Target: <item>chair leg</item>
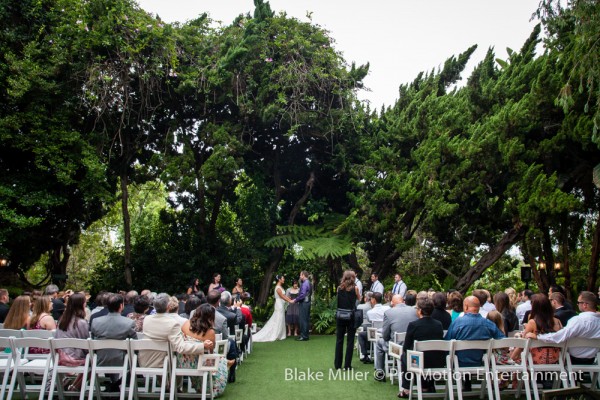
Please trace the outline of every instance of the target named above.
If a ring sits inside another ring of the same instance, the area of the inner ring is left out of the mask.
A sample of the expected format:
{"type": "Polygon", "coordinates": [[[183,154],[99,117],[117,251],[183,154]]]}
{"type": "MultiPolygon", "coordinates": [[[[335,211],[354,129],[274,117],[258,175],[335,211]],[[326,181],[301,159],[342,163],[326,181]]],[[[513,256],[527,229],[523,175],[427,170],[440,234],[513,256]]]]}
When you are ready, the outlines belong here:
{"type": "Polygon", "coordinates": [[[178,398],[176,396],[177,391],[176,390],[176,374],[172,372],[171,376],[170,395],[169,399],[174,399],[178,398]]]}

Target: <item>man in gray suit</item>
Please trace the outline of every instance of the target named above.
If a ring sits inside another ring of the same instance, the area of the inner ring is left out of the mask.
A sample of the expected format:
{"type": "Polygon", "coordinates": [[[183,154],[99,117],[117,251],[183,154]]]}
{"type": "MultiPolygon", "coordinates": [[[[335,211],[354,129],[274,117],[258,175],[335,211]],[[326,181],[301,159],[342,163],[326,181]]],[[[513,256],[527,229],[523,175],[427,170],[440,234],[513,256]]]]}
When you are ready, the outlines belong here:
{"type": "Polygon", "coordinates": [[[392,297],[392,308],[384,312],[384,319],[382,331],[382,338],[378,339],[375,350],[376,354],[375,367],[376,371],[374,375],[376,381],[385,381],[385,372],[384,368],[386,355],[389,347],[389,341],[392,340],[395,332],[406,332],[409,323],[418,320],[415,308],[406,305],[402,296],[397,294],[392,297]]]}
{"type": "MultiPolygon", "coordinates": [[[[106,304],[108,311],[107,315],[95,319],[91,327],[91,335],[94,340],[110,339],[123,340],[128,338],[135,339],[137,338],[135,330],[135,323],[132,319],[121,316],[124,306],[124,300],[122,295],[113,293],[109,295],[106,304]]],[[[103,366],[118,366],[123,364],[125,353],[124,351],[114,349],[98,350],[98,365],[103,366]]],[[[111,385],[107,387],[107,391],[112,392],[119,391],[119,387],[120,381],[118,375],[110,374],[111,385]]]]}
{"type": "Polygon", "coordinates": [[[224,340],[229,338],[229,329],[227,323],[227,318],[222,314],[217,311],[219,304],[221,296],[220,292],[216,290],[213,290],[208,293],[207,298],[207,303],[215,308],[215,319],[213,327],[216,333],[222,333],[222,339],[224,340]]]}

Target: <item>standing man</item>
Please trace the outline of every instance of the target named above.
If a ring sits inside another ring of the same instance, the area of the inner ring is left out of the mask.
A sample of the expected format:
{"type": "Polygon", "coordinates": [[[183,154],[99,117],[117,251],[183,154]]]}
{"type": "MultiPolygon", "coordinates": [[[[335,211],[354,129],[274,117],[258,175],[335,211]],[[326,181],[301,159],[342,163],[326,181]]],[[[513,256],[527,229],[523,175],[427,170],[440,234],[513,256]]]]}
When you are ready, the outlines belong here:
{"type": "Polygon", "coordinates": [[[299,293],[294,302],[299,304],[299,314],[300,336],[295,340],[300,341],[309,341],[310,312],[311,304],[310,300],[311,294],[311,285],[309,281],[309,275],[307,271],[302,271],[300,274],[300,278],[301,284],[299,293]]]}
{"type": "Polygon", "coordinates": [[[384,287],[382,283],[378,280],[378,274],[374,272],[371,274],[371,278],[372,284],[370,290],[371,292],[376,293],[376,292],[381,294],[382,296],[384,293],[384,287]]]}
{"type": "Polygon", "coordinates": [[[392,292],[395,295],[400,295],[403,299],[406,293],[407,289],[407,287],[405,283],[404,283],[400,274],[396,273],[394,277],[395,281],[392,292]]]}
{"type": "MultiPolygon", "coordinates": [[[[363,285],[360,279],[359,278],[359,274],[357,270],[354,271],[356,276],[355,280],[355,284],[359,291],[360,298],[362,299],[363,295],[363,285]]],[[[360,300],[357,300],[356,304],[357,306],[360,304],[360,300]]]]}
{"type": "Polygon", "coordinates": [[[9,299],[9,294],[7,289],[0,289],[0,323],[4,323],[4,322],[9,310],[9,306],[8,305],[10,298],[9,299]]]}

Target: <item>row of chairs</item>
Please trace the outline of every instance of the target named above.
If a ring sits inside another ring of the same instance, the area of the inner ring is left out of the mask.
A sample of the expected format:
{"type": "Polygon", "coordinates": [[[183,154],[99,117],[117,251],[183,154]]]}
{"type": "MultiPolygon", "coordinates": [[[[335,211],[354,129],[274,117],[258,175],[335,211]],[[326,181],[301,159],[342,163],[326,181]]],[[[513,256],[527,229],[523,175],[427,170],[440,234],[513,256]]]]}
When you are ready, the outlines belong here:
{"type": "MultiPolygon", "coordinates": [[[[410,397],[412,398],[415,383],[419,400],[423,398],[421,383],[421,376],[441,378],[445,382],[444,395],[454,400],[454,384],[459,400],[463,397],[462,379],[466,376],[481,378],[480,397],[483,398],[487,389],[487,398],[500,400],[500,381],[507,377],[511,384],[514,379],[518,384],[514,395],[519,398],[524,387],[527,400],[531,400],[531,391],[535,400],[539,400],[538,377],[552,377],[556,389],[560,383],[565,388],[575,388],[579,384],[578,380],[585,372],[590,374],[592,390],[598,390],[598,379],[600,372],[600,360],[596,359],[596,363],[592,365],[581,365],[572,363],[567,349],[582,347],[600,349],[600,339],[592,339],[574,338],[565,343],[553,344],[537,340],[517,338],[505,338],[479,341],[458,340],[444,341],[446,340],[415,341],[414,352],[440,351],[446,353],[445,368],[425,368],[415,370],[410,389],[410,397]],[[540,347],[554,347],[559,349],[561,356],[556,364],[534,364],[531,350],[540,347]],[[456,353],[464,350],[483,350],[482,366],[474,367],[460,367],[456,353]],[[495,351],[508,348],[522,348],[521,361],[508,364],[500,364],[496,362],[495,351]]],[[[400,358],[402,354],[402,344],[390,341],[388,354],[396,361],[395,367],[400,385],[401,378],[400,367],[400,358]]],[[[409,351],[408,360],[413,353],[409,351]]]]}
{"type": "MultiPolygon", "coordinates": [[[[220,358],[227,356],[228,340],[216,341],[214,354],[206,354],[198,356],[198,369],[177,368],[176,354],[170,350],[169,343],[150,340],[99,340],[85,339],[21,337],[0,337],[0,372],[2,376],[2,385],[0,395],[0,400],[4,400],[7,389],[7,399],[12,399],[17,384],[22,398],[29,392],[39,393],[39,399],[51,398],[55,391],[61,400],[67,395],[79,395],[79,400],[84,400],[87,394],[88,400],[93,400],[94,396],[100,400],[102,395],[101,377],[110,374],[120,374],[122,382],[119,396],[120,400],[125,400],[127,393],[129,400],[148,395],[155,397],[158,391],[160,400],[165,400],[166,390],[170,386],[169,399],[177,399],[177,377],[186,376],[197,376],[202,378],[202,388],[201,395],[203,400],[209,395],[212,397],[212,373],[217,371],[220,358]],[[76,348],[87,352],[83,365],[77,366],[59,365],[60,351],[66,348],[76,348]],[[102,350],[119,350],[125,353],[123,364],[116,366],[103,366],[98,364],[98,352],[102,350]],[[156,368],[140,367],[138,360],[139,351],[151,351],[163,353],[162,365],[156,368]],[[81,390],[65,390],[62,383],[73,374],[82,376],[81,390]],[[42,376],[41,384],[27,382],[26,375],[42,376]],[[30,354],[29,349],[34,347],[47,350],[48,354],[30,354]],[[129,377],[129,386],[127,387],[127,377],[129,377]],[[170,375],[170,384],[166,383],[170,375]],[[160,386],[156,385],[160,378],[160,386]],[[142,382],[137,379],[143,377],[142,382]]],[[[193,397],[199,397],[196,392],[193,397]]]]}

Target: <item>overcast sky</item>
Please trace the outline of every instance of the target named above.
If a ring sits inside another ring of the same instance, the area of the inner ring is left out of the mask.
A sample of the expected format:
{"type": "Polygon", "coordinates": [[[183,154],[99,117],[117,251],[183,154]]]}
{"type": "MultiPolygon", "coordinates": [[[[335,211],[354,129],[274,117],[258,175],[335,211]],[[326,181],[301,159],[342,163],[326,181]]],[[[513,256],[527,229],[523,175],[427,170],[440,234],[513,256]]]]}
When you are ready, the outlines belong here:
{"type": "MultiPolygon", "coordinates": [[[[494,47],[498,58],[507,59],[506,47],[518,51],[531,32],[537,21],[529,21],[540,0],[369,0],[270,0],[271,8],[277,13],[284,11],[302,21],[308,21],[307,12],[312,12],[312,21],[330,31],[335,41],[334,47],[343,54],[348,64],[354,61],[358,64],[370,63],[370,71],[364,83],[370,91],[359,92],[360,99],[370,101],[372,107],[379,108],[382,104],[392,105],[397,98],[399,85],[413,80],[420,71],[430,71],[441,66],[448,57],[459,54],[475,43],[478,47],[463,77],[464,81],[477,63],[484,57],[489,47],[494,47]]],[[[166,22],[190,20],[206,11],[211,18],[227,25],[238,15],[254,11],[253,0],[137,0],[144,10],[158,15],[166,22]]]]}

